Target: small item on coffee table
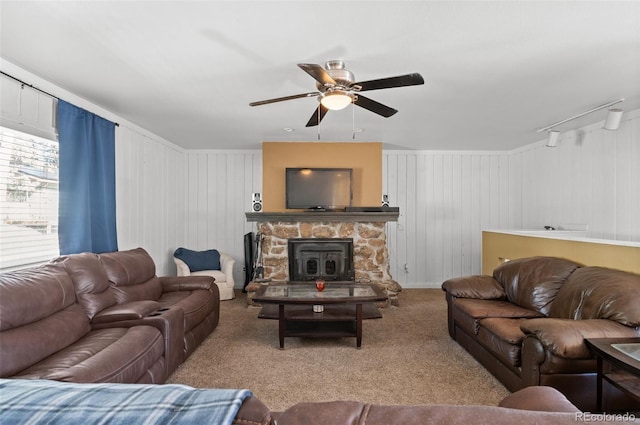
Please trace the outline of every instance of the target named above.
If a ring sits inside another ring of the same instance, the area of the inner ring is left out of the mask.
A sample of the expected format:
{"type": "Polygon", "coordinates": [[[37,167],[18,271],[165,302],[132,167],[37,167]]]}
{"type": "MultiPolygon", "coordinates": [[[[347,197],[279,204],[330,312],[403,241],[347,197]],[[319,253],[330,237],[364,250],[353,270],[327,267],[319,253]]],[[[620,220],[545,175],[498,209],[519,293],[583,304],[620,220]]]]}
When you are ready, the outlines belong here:
{"type": "Polygon", "coordinates": [[[318,313],[320,313],[324,311],[324,305],[313,305],[313,312],[318,313]]]}
{"type": "Polygon", "coordinates": [[[323,291],[325,287],[325,280],[322,278],[318,278],[315,283],[316,285],[316,289],[319,291],[323,291]]]}

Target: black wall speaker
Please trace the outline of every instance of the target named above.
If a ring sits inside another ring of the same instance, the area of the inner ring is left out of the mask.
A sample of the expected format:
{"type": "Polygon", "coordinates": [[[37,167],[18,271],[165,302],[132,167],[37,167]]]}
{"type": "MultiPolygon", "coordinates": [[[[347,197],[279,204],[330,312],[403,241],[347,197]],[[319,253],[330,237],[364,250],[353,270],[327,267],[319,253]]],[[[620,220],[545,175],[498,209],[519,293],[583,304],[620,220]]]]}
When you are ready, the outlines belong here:
{"type": "Polygon", "coordinates": [[[389,199],[387,194],[383,194],[382,196],[382,200],[381,205],[383,207],[389,207],[389,199]]]}
{"type": "Polygon", "coordinates": [[[261,194],[259,193],[252,193],[252,211],[254,212],[258,212],[262,211],[262,201],[261,194]]]}

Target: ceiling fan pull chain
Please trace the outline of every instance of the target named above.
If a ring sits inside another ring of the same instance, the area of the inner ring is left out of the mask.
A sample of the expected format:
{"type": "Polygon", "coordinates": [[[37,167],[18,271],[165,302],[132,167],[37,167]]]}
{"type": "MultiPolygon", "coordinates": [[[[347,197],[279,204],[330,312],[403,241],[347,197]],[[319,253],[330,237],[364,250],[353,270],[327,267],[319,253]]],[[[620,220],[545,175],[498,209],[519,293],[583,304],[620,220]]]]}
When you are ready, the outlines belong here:
{"type": "Polygon", "coordinates": [[[352,101],[352,139],[355,140],[355,105],[352,101]]]}
{"type": "Polygon", "coordinates": [[[320,140],[320,124],[321,120],[320,116],[321,114],[320,107],[318,107],[317,110],[318,121],[317,130],[317,138],[319,142],[320,140]]]}

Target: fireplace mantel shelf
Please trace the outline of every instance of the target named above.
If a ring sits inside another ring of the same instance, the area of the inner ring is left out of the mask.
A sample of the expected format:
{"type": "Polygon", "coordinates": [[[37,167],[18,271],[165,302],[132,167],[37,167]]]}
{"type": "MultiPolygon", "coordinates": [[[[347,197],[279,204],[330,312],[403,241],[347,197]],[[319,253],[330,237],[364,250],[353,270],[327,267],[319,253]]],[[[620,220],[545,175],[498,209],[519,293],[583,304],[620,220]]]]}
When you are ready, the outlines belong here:
{"type": "Polygon", "coordinates": [[[245,212],[247,222],[381,222],[398,221],[399,211],[365,212],[339,212],[320,211],[316,212],[245,212]]]}

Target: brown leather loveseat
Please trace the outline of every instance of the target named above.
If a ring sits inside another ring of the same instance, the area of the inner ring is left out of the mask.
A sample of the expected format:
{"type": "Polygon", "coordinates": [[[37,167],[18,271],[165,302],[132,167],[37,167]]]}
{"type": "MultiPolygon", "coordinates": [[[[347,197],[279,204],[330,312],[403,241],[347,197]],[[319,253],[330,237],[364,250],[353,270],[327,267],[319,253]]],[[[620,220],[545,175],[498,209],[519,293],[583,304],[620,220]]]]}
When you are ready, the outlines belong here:
{"type": "Polygon", "coordinates": [[[154,262],[145,250],[137,249],[106,254],[83,253],[60,257],[45,265],[0,275],[0,377],[23,378],[83,382],[162,383],[217,326],[219,315],[219,292],[211,277],[156,277],[154,262]]]}
{"type": "MultiPolygon", "coordinates": [[[[579,408],[585,411],[596,411],[596,360],[583,341],[588,338],[640,337],[640,275],[599,267],[584,267],[572,261],[551,257],[533,257],[506,262],[495,269],[492,276],[468,276],[447,280],[442,285],[448,305],[448,325],[450,335],[508,388],[512,392],[527,386],[546,385],[559,389],[579,408]]],[[[618,403],[613,405],[620,409],[637,409],[637,402],[630,401],[611,388],[612,396],[618,403]]]]}

